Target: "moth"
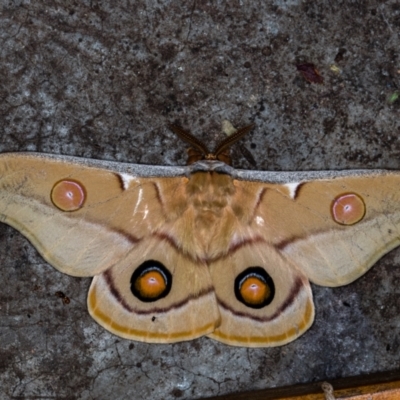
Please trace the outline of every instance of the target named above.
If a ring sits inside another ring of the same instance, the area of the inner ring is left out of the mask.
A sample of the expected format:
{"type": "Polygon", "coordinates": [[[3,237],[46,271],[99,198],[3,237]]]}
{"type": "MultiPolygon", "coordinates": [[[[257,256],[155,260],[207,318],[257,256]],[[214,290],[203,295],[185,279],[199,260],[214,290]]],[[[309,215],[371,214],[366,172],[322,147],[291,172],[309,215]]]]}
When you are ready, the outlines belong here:
{"type": "Polygon", "coordinates": [[[381,170],[369,170],[310,172],[271,172],[236,170],[229,165],[228,147],[253,127],[249,125],[222,141],[212,154],[200,140],[175,125],[171,129],[194,147],[189,153],[189,165],[173,167],[129,164],[36,153],[13,153],[0,155],[0,214],[3,222],[15,228],[28,238],[45,260],[61,272],[78,277],[94,276],[88,295],[87,303],[90,315],[107,330],[123,338],[147,342],[170,343],[194,339],[204,335],[230,345],[255,347],[282,346],[302,335],[313,324],[314,308],[310,283],[334,287],[348,284],[362,275],[383,255],[400,243],[400,173],[381,170]]]}

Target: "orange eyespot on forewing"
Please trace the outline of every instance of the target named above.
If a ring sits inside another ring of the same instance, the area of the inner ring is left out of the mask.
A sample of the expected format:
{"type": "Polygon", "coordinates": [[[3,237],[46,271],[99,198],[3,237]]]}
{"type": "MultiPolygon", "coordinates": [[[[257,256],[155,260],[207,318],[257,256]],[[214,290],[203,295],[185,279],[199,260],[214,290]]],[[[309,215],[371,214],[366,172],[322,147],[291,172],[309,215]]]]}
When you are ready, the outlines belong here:
{"type": "Polygon", "coordinates": [[[172,281],[172,276],[165,266],[159,262],[154,260],[148,260],[141,264],[132,275],[131,280],[131,291],[135,297],[144,302],[151,302],[156,301],[168,295],[171,289],[172,281]]]}
{"type": "Polygon", "coordinates": [[[354,193],[347,193],[339,196],[333,201],[331,210],[334,221],[340,224],[345,225],[352,225],[362,220],[365,214],[366,210],[365,204],[362,198],[358,195],[354,193]]]}
{"type": "Polygon", "coordinates": [[[235,280],[235,295],[238,300],[250,308],[261,308],[271,303],[275,294],[275,287],[272,279],[264,269],[260,267],[250,267],[241,273],[235,280]]]}
{"type": "Polygon", "coordinates": [[[86,196],[85,190],[83,185],[76,181],[70,180],[61,180],[54,185],[51,194],[51,199],[54,205],[58,208],[63,211],[75,211],[81,208],[85,200],[86,196]]]}

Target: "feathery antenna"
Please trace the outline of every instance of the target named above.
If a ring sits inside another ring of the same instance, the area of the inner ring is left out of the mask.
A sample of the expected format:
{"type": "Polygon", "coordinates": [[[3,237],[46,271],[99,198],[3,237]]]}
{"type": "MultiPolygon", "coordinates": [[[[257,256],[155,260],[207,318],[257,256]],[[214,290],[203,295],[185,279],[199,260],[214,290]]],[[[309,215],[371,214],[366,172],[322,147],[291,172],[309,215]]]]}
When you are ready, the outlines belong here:
{"type": "Polygon", "coordinates": [[[210,152],[205,144],[187,131],[174,124],[169,124],[168,128],[175,133],[178,137],[192,145],[196,150],[189,151],[188,165],[200,160],[217,160],[222,161],[230,165],[231,161],[229,154],[229,147],[234,143],[241,139],[245,135],[254,128],[255,124],[251,124],[238,130],[233,134],[218,143],[214,152],[210,152]]]}
{"type": "Polygon", "coordinates": [[[171,124],[172,125],[168,125],[168,128],[172,131],[179,137],[183,140],[187,142],[198,149],[199,150],[206,155],[210,153],[206,145],[201,141],[188,132],[179,127],[179,126],[171,124]]]}

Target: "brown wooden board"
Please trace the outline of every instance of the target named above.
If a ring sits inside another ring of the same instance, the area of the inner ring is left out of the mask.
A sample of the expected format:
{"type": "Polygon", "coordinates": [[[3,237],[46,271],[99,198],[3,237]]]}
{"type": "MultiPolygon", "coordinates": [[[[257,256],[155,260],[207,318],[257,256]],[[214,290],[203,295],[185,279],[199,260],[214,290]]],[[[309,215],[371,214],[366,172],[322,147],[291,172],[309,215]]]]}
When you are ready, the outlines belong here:
{"type": "MultiPolygon", "coordinates": [[[[334,399],[369,400],[396,400],[400,399],[400,370],[394,370],[389,372],[358,376],[329,381],[333,388],[334,399]]],[[[323,382],[306,384],[262,390],[240,393],[236,393],[220,396],[207,398],[207,400],[270,400],[274,399],[285,400],[331,400],[324,393],[321,386],[323,382]]]]}

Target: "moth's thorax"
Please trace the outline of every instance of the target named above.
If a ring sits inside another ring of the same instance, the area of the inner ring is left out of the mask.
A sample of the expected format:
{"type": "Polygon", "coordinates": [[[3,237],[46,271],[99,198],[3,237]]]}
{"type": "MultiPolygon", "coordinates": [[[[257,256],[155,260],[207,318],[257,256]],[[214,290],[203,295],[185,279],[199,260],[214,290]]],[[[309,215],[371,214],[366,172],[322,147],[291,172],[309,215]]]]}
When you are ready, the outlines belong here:
{"type": "Polygon", "coordinates": [[[198,222],[207,224],[216,218],[219,218],[235,192],[234,182],[233,181],[232,176],[211,171],[212,172],[198,172],[191,174],[186,187],[186,191],[189,202],[194,209],[197,215],[198,222]]]}
{"type": "MultiPolygon", "coordinates": [[[[165,194],[169,193],[168,197],[169,201],[163,201],[164,208],[168,223],[163,226],[168,228],[159,233],[170,238],[174,243],[178,243],[182,251],[196,259],[210,260],[225,255],[234,244],[237,239],[245,229],[253,211],[253,207],[249,206],[249,202],[239,182],[234,179],[230,174],[214,171],[197,171],[191,173],[188,177],[182,178],[181,184],[172,188],[166,186],[161,189],[161,198],[167,199],[165,194]]],[[[251,203],[256,201],[256,197],[252,195],[251,203]]]]}

